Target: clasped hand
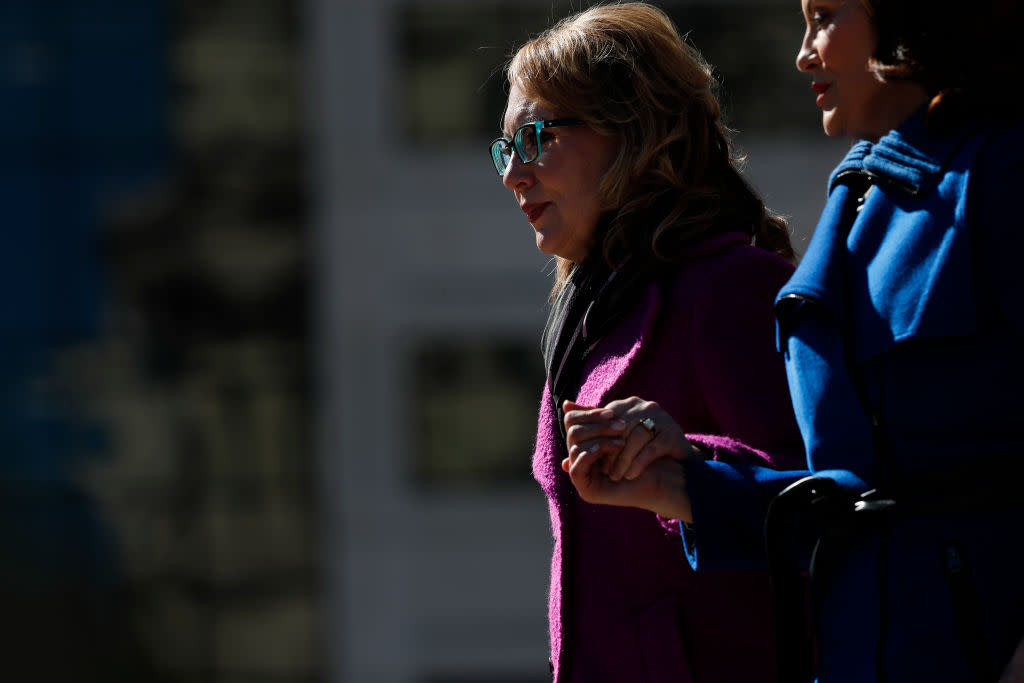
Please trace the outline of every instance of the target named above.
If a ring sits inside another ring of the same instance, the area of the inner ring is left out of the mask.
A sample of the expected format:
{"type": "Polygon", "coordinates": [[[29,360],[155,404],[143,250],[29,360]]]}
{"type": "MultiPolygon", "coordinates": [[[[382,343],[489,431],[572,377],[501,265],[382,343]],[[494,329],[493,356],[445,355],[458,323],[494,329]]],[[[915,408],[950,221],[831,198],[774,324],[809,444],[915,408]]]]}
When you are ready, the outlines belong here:
{"type": "Polygon", "coordinates": [[[563,402],[564,422],[567,436],[568,456],[562,464],[582,498],[587,502],[643,508],[669,518],[692,522],[690,504],[686,489],[682,461],[702,457],[702,453],[691,444],[673,418],[655,402],[632,397],[611,402],[603,408],[579,405],[571,401],[563,402]]]}

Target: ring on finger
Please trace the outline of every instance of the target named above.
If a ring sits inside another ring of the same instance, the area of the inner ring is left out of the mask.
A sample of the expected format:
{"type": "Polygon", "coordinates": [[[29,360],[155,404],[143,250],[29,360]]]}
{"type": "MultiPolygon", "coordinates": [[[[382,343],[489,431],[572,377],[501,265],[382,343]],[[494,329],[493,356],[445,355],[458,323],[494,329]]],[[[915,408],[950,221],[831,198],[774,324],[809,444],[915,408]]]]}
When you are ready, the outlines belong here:
{"type": "Polygon", "coordinates": [[[657,433],[656,425],[654,420],[650,417],[646,417],[639,421],[639,425],[646,429],[650,434],[652,438],[656,437],[657,433]]]}

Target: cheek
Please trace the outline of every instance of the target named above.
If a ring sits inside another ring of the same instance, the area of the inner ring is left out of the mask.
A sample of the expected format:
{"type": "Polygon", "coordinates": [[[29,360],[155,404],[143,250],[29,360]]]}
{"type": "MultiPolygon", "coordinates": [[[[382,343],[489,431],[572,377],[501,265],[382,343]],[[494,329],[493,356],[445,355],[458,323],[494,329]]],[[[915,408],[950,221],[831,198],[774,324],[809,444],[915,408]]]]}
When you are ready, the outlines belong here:
{"type": "Polygon", "coordinates": [[[843,103],[847,111],[847,116],[861,117],[865,112],[877,104],[878,96],[878,89],[872,76],[866,72],[856,74],[857,78],[851,78],[844,94],[843,103]]]}
{"type": "Polygon", "coordinates": [[[594,229],[601,212],[601,200],[599,188],[600,178],[589,178],[576,195],[577,199],[575,208],[577,217],[583,229],[590,231],[594,229]]]}
{"type": "Polygon", "coordinates": [[[611,165],[610,159],[605,163],[596,165],[588,169],[586,181],[588,199],[588,203],[594,206],[594,211],[599,213],[603,204],[602,185],[606,174],[611,165]]]}

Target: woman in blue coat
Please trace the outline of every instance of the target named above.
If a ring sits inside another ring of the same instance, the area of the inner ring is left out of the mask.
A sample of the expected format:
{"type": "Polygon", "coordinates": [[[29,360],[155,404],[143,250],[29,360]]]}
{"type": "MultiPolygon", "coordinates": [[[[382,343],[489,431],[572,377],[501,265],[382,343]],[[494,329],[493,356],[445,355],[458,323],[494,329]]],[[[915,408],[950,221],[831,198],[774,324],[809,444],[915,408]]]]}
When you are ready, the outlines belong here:
{"type": "Polygon", "coordinates": [[[597,408],[569,405],[565,415],[570,453],[565,467],[587,501],[635,505],[682,521],[685,550],[695,571],[770,565],[785,633],[780,664],[792,679],[844,682],[1024,680],[1019,668],[1024,650],[1024,430],[1024,282],[1018,262],[1024,250],[1024,224],[1018,195],[1024,187],[1024,124],[1008,93],[1023,70],[1012,30],[1020,30],[1019,2],[987,0],[972,3],[876,0],[802,0],[806,31],[796,66],[810,76],[827,134],[858,140],[828,180],[828,201],[804,259],[777,297],[778,342],[786,360],[790,391],[805,444],[808,468],[800,473],[733,464],[750,446],[714,435],[685,434],[657,404],[634,397],[597,408]],[[650,420],[656,435],[627,434],[624,445],[615,421],[650,420]],[[809,624],[802,603],[801,571],[811,573],[809,624]]]}

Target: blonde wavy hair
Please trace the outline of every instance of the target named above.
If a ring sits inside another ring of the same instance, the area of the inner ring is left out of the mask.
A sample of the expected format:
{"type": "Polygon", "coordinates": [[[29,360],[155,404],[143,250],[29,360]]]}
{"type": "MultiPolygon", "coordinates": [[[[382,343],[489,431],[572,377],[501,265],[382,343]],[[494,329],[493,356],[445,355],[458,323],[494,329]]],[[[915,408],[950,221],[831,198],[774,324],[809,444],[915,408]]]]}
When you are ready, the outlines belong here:
{"type": "MultiPolygon", "coordinates": [[[[619,141],[618,153],[602,180],[600,189],[606,221],[600,240],[604,257],[613,268],[627,257],[639,266],[673,263],[682,258],[686,248],[721,232],[748,229],[754,244],[791,260],[795,257],[784,218],[771,213],[739,171],[740,157],[734,155],[715,92],[718,85],[711,68],[698,51],[684,40],[669,17],[662,10],[640,1],[596,6],[563,19],[519,49],[506,68],[507,82],[517,84],[525,95],[561,116],[581,117],[592,128],[619,141]]],[[[574,264],[558,257],[555,291],[566,280],[574,264]]]]}

